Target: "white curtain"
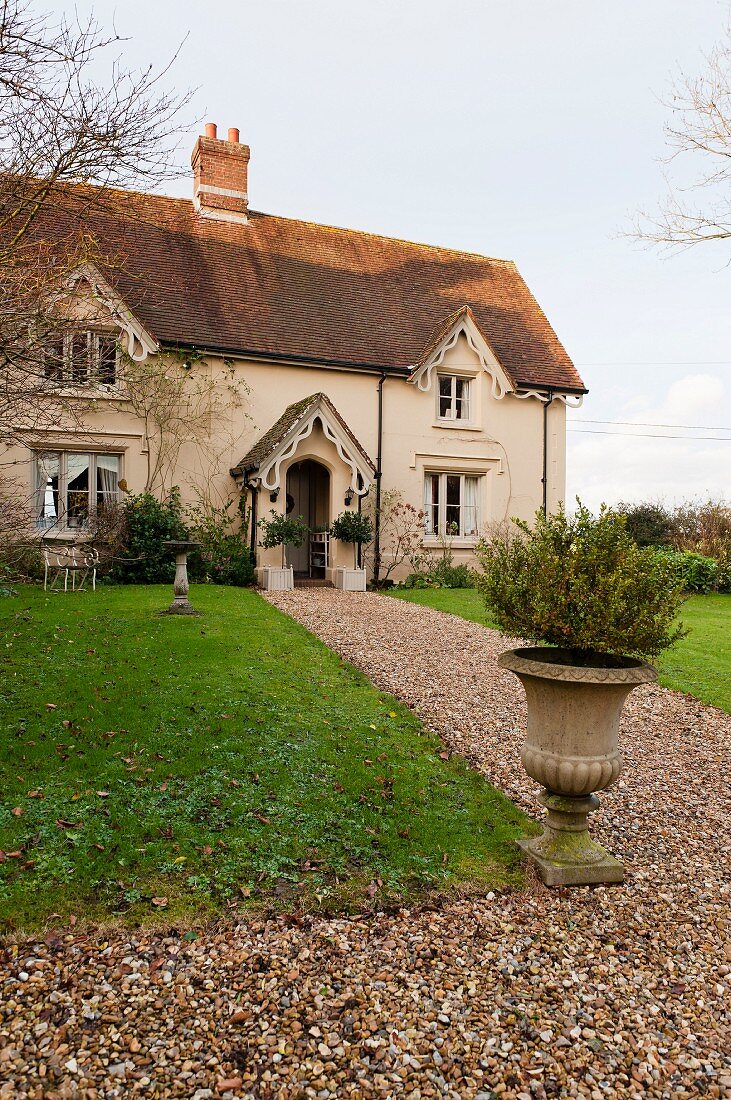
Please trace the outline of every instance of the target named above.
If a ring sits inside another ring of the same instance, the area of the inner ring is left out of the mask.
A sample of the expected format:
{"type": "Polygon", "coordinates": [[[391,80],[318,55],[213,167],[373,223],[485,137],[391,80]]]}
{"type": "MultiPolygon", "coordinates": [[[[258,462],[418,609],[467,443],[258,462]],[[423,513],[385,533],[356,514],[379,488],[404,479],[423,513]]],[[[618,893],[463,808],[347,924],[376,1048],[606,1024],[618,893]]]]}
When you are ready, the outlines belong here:
{"type": "Polygon", "coordinates": [[[478,503],[478,488],[479,478],[465,475],[464,482],[463,513],[463,534],[466,536],[472,536],[477,534],[478,524],[477,507],[478,503]]]}
{"type": "Polygon", "coordinates": [[[118,498],[119,455],[98,455],[96,460],[97,466],[97,485],[98,489],[97,506],[106,507],[116,502],[118,498]]]}

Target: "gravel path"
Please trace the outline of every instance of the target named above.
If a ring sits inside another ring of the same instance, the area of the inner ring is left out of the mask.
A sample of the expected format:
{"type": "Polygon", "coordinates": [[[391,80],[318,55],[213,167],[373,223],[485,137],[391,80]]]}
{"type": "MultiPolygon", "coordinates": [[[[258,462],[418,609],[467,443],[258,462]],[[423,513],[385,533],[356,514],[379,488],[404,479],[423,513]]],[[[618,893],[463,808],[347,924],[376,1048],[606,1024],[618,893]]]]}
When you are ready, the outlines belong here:
{"type": "MultiPolygon", "coordinates": [[[[620,887],[547,891],[534,880],[528,893],[458,902],[436,912],[418,911],[351,919],[294,918],[220,923],[193,940],[173,933],[63,932],[6,949],[0,998],[0,1097],[246,1097],[256,1100],[355,1097],[465,1098],[622,1097],[731,1097],[731,847],[729,836],[731,717],[683,696],[650,686],[632,695],[624,723],[625,774],[593,816],[595,833],[628,865],[628,881],[620,887]]],[[[518,802],[534,813],[536,786],[522,774],[518,758],[524,714],[518,682],[493,663],[506,640],[480,626],[387,597],[305,589],[271,599],[402,700],[518,802]]]]}

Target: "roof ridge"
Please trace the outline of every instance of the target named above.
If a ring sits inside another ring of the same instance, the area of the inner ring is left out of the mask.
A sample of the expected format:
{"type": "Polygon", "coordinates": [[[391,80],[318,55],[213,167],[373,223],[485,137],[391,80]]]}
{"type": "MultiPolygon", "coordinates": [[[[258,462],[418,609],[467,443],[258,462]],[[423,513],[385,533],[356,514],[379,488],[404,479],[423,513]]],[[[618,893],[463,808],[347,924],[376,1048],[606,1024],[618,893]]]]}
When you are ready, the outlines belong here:
{"type": "Polygon", "coordinates": [[[365,230],[344,226],[340,226],[277,214],[273,214],[250,208],[248,213],[256,216],[294,223],[313,228],[327,230],[337,233],[350,233],[411,247],[488,261],[517,269],[516,261],[452,247],[432,244],[365,230]]]}
{"type": "MultiPolygon", "coordinates": [[[[340,226],[308,219],[287,216],[249,208],[249,215],[286,222],[335,233],[346,233],[430,251],[483,260],[517,269],[517,265],[513,260],[443,245],[438,245],[347,226],[340,226]]],[[[160,192],[110,186],[101,186],[81,181],[59,181],[57,187],[95,191],[112,196],[136,196],[143,199],[148,198],[181,205],[194,209],[193,200],[160,192]]]]}

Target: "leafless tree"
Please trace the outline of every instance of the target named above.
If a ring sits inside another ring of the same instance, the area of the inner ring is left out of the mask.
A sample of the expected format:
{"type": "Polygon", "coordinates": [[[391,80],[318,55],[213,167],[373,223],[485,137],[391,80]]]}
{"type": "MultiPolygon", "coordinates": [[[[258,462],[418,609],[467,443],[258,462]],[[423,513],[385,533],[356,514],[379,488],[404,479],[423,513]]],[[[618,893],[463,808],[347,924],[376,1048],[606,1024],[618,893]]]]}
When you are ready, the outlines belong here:
{"type": "MultiPolygon", "coordinates": [[[[24,443],[30,430],[38,435],[45,427],[83,423],[85,403],[54,382],[54,365],[48,363],[48,352],[69,321],[61,306],[68,281],[81,264],[95,263],[102,267],[124,264],[124,256],[111,255],[105,243],[93,237],[91,213],[112,204],[120,216],[135,216],[141,205],[125,201],[119,190],[135,187],[151,190],[174,171],[176,156],[173,134],[180,129],[179,114],[190,97],[165,91],[169,66],[162,71],[126,69],[118,54],[122,40],[115,34],[105,34],[93,19],[81,24],[35,11],[30,0],[0,0],[0,343],[0,444],[24,443]],[[106,79],[98,78],[106,65],[106,79]]],[[[85,328],[95,319],[84,317],[85,328]]]]}
{"type": "MultiPolygon", "coordinates": [[[[231,365],[226,366],[215,376],[204,369],[194,370],[190,359],[173,351],[163,356],[147,359],[139,364],[124,356],[125,388],[118,402],[119,408],[130,409],[141,423],[145,435],[147,466],[145,489],[162,497],[170,492],[181,452],[185,446],[198,454],[203,472],[218,468],[217,458],[240,441],[248,415],[245,411],[236,420],[239,429],[231,434],[223,430],[232,409],[241,410],[249,389],[231,365]],[[214,433],[211,429],[214,422],[218,430],[214,433]]],[[[211,497],[211,484],[199,487],[203,496],[211,497]]],[[[190,484],[196,484],[191,470],[190,484]]]]}
{"type": "Polygon", "coordinates": [[[636,219],[631,236],[638,240],[672,249],[731,238],[731,26],[722,40],[706,58],[705,72],[698,76],[680,75],[672,85],[666,105],[671,114],[665,130],[669,152],[665,160],[668,192],[655,213],[641,212],[636,219]],[[687,165],[689,177],[680,179],[687,165]]]}

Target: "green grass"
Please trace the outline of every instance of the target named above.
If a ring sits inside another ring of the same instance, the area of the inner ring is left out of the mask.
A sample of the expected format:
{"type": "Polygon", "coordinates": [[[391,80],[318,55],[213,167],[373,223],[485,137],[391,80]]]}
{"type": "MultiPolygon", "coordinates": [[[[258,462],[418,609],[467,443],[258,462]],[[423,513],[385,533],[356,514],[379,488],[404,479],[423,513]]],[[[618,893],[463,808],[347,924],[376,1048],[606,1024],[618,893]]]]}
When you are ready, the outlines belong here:
{"type": "MultiPolygon", "coordinates": [[[[656,661],[661,684],[674,690],[688,693],[731,714],[731,595],[691,596],[682,607],[680,618],[690,630],[689,635],[656,661]]],[[[478,592],[473,589],[427,589],[423,590],[395,590],[391,594],[405,600],[435,608],[490,627],[496,626],[486,611],[478,592]]]]}
{"type": "Polygon", "coordinates": [[[405,708],[252,591],[194,586],[191,597],[203,618],[158,617],[155,612],[169,602],[169,588],[112,587],[68,596],[24,587],[16,598],[0,599],[0,725],[3,795],[0,819],[0,928],[33,928],[53,914],[143,922],[161,911],[178,919],[193,919],[240,906],[359,908],[465,890],[480,891],[521,882],[514,839],[534,830],[530,821],[459,758],[443,759],[444,746],[405,708]]]}

